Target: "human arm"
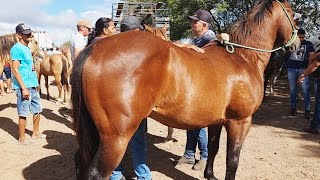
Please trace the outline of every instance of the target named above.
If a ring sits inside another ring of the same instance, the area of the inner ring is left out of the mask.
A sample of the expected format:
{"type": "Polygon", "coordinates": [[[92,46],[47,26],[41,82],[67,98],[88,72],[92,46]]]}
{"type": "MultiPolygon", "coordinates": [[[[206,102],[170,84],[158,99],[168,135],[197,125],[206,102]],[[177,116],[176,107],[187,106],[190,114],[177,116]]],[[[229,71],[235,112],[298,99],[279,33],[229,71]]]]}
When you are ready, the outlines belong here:
{"type": "Polygon", "coordinates": [[[18,60],[14,60],[12,63],[12,73],[13,73],[15,78],[19,84],[21,88],[22,92],[22,94],[23,98],[28,99],[29,99],[30,93],[26,86],[25,85],[22,79],[21,75],[19,71],[20,62],[18,60]]]}
{"type": "Polygon", "coordinates": [[[312,64],[317,57],[320,57],[320,51],[317,52],[313,51],[314,52],[310,52],[309,55],[309,65],[312,64]]]}
{"type": "Polygon", "coordinates": [[[317,61],[315,61],[310,65],[309,65],[307,69],[305,69],[303,73],[299,76],[298,81],[299,82],[303,82],[304,78],[309,75],[313,72],[320,66],[320,62],[316,60],[317,61]]]}
{"type": "Polygon", "coordinates": [[[177,42],[174,42],[173,44],[179,47],[191,49],[197,52],[204,53],[205,52],[204,49],[198,47],[192,44],[185,44],[177,42]]]}

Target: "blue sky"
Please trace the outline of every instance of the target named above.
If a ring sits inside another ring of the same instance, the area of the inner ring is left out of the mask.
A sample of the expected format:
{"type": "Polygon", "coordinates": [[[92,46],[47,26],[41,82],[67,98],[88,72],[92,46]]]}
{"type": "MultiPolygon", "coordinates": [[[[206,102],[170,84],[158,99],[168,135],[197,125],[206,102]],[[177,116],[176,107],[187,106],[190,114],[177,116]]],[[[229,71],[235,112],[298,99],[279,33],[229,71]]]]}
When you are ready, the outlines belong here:
{"type": "Polygon", "coordinates": [[[16,25],[22,22],[31,27],[32,31],[46,31],[50,35],[53,42],[57,45],[59,45],[69,40],[72,32],[76,32],[76,23],[79,19],[84,18],[89,19],[93,25],[99,17],[107,17],[111,18],[112,3],[121,2],[118,0],[8,0],[2,7],[2,11],[0,11],[0,35],[14,33],[16,25]]]}

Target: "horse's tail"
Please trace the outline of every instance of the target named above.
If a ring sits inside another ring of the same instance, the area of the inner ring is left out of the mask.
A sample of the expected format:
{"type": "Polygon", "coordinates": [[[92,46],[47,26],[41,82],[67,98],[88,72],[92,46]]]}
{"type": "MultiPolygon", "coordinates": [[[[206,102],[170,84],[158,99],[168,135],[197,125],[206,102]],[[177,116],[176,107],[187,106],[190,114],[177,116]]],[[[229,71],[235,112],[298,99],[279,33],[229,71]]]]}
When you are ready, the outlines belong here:
{"type": "Polygon", "coordinates": [[[99,144],[99,135],[92,118],[88,110],[84,101],[82,89],[82,75],[83,67],[92,49],[92,45],[83,50],[75,60],[75,62],[72,71],[70,84],[72,85],[72,92],[71,97],[72,105],[73,127],[77,137],[79,147],[79,151],[76,153],[81,157],[75,157],[76,159],[80,159],[81,166],[79,167],[83,170],[79,171],[84,173],[84,169],[87,169],[97,151],[99,144]]]}
{"type": "Polygon", "coordinates": [[[68,68],[69,64],[68,66],[69,63],[67,59],[64,55],[61,54],[61,57],[63,66],[61,74],[61,83],[62,85],[66,85],[68,89],[69,86],[68,79],[68,68]]]}

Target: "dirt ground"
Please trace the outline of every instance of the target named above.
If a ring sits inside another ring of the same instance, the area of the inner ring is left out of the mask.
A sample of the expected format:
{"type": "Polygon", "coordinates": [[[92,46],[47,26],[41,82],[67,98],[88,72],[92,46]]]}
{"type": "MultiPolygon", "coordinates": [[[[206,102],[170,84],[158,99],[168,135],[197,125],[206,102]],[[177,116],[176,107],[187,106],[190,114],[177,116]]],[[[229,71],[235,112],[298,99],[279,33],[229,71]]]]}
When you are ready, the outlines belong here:
{"type": "MultiPolygon", "coordinates": [[[[294,117],[288,116],[289,108],[288,86],[286,79],[282,78],[277,82],[276,89],[277,95],[273,97],[267,96],[264,100],[259,110],[255,113],[252,127],[243,146],[236,178],[246,180],[252,179],[275,180],[286,180],[297,179],[320,180],[320,135],[309,134],[302,131],[303,127],[308,123],[304,118],[302,108],[302,101],[299,101],[298,115],[294,117]]],[[[77,148],[75,137],[71,128],[71,119],[69,115],[70,106],[58,104],[53,100],[47,101],[42,94],[43,112],[41,122],[41,129],[48,138],[35,141],[30,145],[16,145],[18,134],[18,118],[16,110],[16,99],[15,94],[8,94],[0,97],[0,179],[68,179],[75,179],[75,172],[73,156],[77,148]]],[[[153,180],[176,179],[190,180],[195,179],[204,179],[203,174],[192,170],[190,165],[176,166],[177,161],[183,153],[186,139],[186,130],[175,130],[174,135],[177,142],[163,143],[167,131],[166,127],[151,119],[148,122],[148,163],[152,172],[153,180]]],[[[215,175],[219,179],[224,179],[225,172],[226,133],[223,129],[220,147],[214,166],[215,175]]],[[[57,96],[57,86],[50,85],[51,97],[57,96]]],[[[30,115],[27,127],[27,134],[31,135],[32,121],[30,115]]],[[[127,175],[133,175],[132,169],[128,168],[127,175]]],[[[45,92],[44,86],[42,85],[43,92],[45,92]]],[[[128,157],[125,162],[129,163],[128,157]]]]}

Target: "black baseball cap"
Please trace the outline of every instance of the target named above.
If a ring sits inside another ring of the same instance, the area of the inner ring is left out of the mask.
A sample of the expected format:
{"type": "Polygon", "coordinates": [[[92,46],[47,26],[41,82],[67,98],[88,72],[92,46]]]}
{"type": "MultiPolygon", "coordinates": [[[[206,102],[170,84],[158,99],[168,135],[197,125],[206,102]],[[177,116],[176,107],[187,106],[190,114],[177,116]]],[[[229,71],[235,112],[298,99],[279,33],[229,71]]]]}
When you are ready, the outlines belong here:
{"type": "Polygon", "coordinates": [[[211,23],[213,22],[213,19],[211,15],[208,11],[204,10],[198,10],[195,15],[191,16],[189,16],[190,19],[195,20],[201,20],[206,22],[210,24],[211,23]]]}
{"type": "Polygon", "coordinates": [[[23,23],[21,23],[17,25],[16,28],[16,33],[28,34],[32,33],[32,29],[31,31],[30,27],[27,26],[23,23]]]}

